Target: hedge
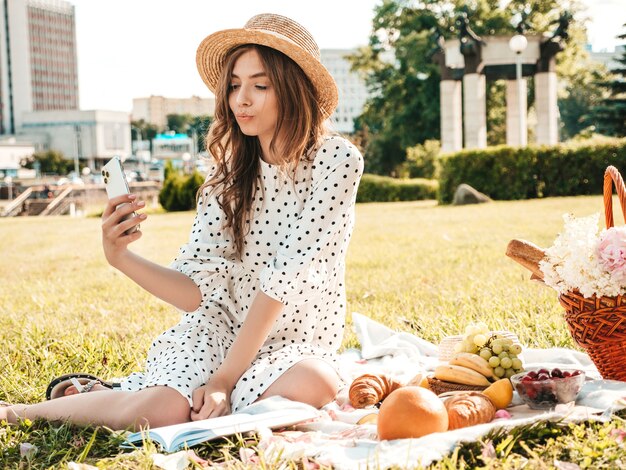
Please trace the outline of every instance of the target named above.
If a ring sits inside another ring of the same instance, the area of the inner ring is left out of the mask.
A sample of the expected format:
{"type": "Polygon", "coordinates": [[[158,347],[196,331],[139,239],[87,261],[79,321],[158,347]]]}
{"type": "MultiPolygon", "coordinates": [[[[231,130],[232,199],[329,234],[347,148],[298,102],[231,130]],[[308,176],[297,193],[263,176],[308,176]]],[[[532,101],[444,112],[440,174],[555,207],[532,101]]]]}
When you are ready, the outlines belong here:
{"type": "MultiPolygon", "coordinates": [[[[364,174],[361,180],[357,195],[357,202],[379,202],[436,199],[438,184],[436,180],[418,178],[410,179],[399,179],[369,174],[364,174]]],[[[159,195],[159,202],[166,211],[182,211],[195,209],[196,205],[195,195],[197,190],[204,180],[200,174],[195,172],[190,175],[184,175],[176,171],[169,171],[159,195]]]]}
{"type": "Polygon", "coordinates": [[[508,200],[561,196],[602,194],[604,170],[611,164],[626,174],[626,139],[609,139],[551,146],[541,146],[515,147],[501,146],[478,150],[468,150],[442,156],[438,198],[441,203],[450,203],[458,184],[465,183],[495,199],[508,200]]]}
{"type": "Polygon", "coordinates": [[[425,179],[421,178],[407,179],[397,179],[389,177],[370,174],[364,174],[361,179],[357,194],[357,202],[379,202],[404,201],[430,199],[436,199],[438,184],[436,180],[425,179]]]}

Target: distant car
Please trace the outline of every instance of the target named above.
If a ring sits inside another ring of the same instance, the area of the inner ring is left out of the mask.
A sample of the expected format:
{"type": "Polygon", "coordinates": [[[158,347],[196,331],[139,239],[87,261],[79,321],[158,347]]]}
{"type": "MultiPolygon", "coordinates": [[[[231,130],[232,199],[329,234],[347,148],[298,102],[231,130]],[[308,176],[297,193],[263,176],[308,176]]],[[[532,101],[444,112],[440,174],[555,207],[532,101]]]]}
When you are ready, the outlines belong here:
{"type": "Polygon", "coordinates": [[[96,173],[91,175],[90,174],[89,179],[90,183],[95,184],[102,184],[105,182],[101,173],[96,173]]]}
{"type": "Polygon", "coordinates": [[[126,178],[128,182],[140,182],[147,181],[148,179],[146,174],[135,170],[133,171],[126,172],[126,178]]]}
{"type": "Polygon", "coordinates": [[[85,185],[84,181],[80,178],[76,177],[70,178],[67,177],[63,177],[56,181],[56,185],[58,186],[62,186],[70,184],[81,186],[85,185]]]}

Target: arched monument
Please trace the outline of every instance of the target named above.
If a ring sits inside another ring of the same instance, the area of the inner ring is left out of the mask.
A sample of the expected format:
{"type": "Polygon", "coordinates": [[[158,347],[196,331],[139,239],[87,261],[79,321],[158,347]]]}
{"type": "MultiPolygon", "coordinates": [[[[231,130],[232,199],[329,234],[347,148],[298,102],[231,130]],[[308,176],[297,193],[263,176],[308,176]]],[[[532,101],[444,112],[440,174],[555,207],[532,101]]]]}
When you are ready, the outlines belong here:
{"type": "MultiPolygon", "coordinates": [[[[480,37],[472,31],[467,16],[464,12],[457,20],[459,38],[444,40],[440,37],[438,41],[439,47],[432,58],[441,68],[440,95],[441,127],[441,147],[443,152],[451,152],[467,148],[483,148],[487,146],[486,102],[486,79],[506,79],[506,144],[511,145],[527,145],[527,77],[535,77],[535,105],[537,116],[536,140],[538,144],[556,144],[558,139],[557,77],[555,67],[555,55],[563,49],[571,16],[567,12],[561,16],[556,31],[550,36],[532,34],[524,35],[527,45],[524,50],[516,54],[509,46],[510,36],[498,36],[480,37]],[[521,75],[516,77],[516,60],[521,61],[521,75]]],[[[523,21],[518,30],[523,33],[523,21]]]]}

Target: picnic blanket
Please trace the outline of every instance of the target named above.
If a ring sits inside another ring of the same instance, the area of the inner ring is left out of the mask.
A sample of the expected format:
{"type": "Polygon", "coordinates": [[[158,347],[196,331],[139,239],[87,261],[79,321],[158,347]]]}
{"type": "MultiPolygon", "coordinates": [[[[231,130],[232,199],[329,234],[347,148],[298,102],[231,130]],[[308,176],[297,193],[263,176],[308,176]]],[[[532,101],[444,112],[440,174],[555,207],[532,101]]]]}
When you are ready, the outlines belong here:
{"type": "MultiPolygon", "coordinates": [[[[403,439],[379,442],[374,424],[355,424],[366,414],[376,413],[377,409],[356,410],[349,405],[347,389],[340,391],[336,400],[323,408],[319,420],[297,426],[295,431],[272,432],[268,429],[259,429],[260,441],[258,447],[266,463],[273,459],[310,460],[339,469],[380,468],[426,466],[450,453],[461,442],[475,441],[495,429],[502,428],[506,429],[546,420],[608,420],[613,412],[626,406],[626,383],[602,379],[588,355],[577,351],[562,348],[524,349],[523,356],[526,367],[570,367],[584,370],[588,378],[575,403],[560,405],[549,411],[533,410],[523,404],[515,393],[513,403],[507,410],[511,417],[496,419],[489,423],[441,433],[431,434],[418,439],[403,439]]],[[[340,356],[344,376],[348,384],[356,377],[364,373],[384,373],[402,380],[409,380],[417,374],[432,371],[439,362],[437,346],[407,332],[397,332],[358,313],[353,313],[353,325],[362,349],[349,349],[340,356]]],[[[298,407],[309,406],[279,397],[273,397],[251,405],[250,412],[266,411],[275,408],[298,407]]],[[[247,465],[261,462],[259,455],[253,449],[241,449],[240,458],[247,465]]]]}

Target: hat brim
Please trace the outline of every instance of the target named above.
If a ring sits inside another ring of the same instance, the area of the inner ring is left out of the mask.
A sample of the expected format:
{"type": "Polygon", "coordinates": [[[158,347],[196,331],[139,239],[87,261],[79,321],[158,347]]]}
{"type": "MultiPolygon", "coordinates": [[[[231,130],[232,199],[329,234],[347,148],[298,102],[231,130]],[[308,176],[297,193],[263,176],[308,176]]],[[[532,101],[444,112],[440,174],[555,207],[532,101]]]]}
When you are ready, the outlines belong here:
{"type": "Polygon", "coordinates": [[[200,44],[197,50],[196,58],[197,68],[202,79],[210,90],[215,93],[219,79],[227,54],[235,47],[246,44],[255,44],[270,47],[283,53],[299,65],[306,75],[311,81],[316,92],[322,114],[327,118],[331,116],[338,103],[338,93],[335,81],[322,63],[285,36],[269,31],[246,29],[229,29],[214,33],[206,37],[200,44]]]}

